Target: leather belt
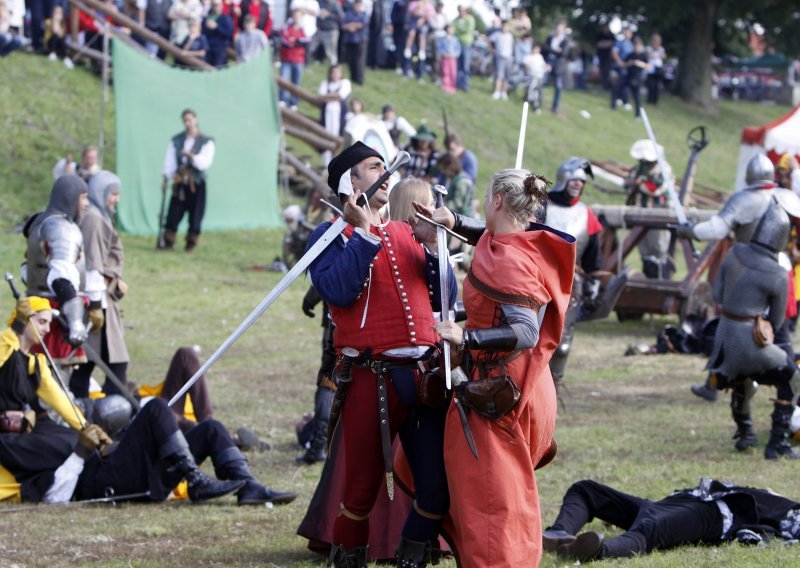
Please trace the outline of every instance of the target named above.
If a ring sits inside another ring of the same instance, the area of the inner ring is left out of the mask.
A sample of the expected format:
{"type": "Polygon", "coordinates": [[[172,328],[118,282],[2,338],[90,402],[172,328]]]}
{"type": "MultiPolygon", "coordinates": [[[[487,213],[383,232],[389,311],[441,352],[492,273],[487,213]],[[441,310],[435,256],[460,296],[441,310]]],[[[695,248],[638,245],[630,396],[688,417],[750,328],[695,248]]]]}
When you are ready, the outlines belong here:
{"type": "Polygon", "coordinates": [[[727,319],[734,321],[743,322],[752,322],[756,320],[756,316],[740,316],[729,312],[725,310],[721,310],[721,315],[727,319]]]}

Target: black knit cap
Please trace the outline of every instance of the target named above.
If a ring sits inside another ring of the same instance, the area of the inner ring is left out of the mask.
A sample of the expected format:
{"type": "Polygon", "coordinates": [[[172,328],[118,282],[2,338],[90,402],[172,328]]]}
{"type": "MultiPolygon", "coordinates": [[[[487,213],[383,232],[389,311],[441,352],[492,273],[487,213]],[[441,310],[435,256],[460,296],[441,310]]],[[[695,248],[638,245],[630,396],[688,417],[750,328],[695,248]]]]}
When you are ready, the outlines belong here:
{"type": "Polygon", "coordinates": [[[328,166],[328,185],[335,193],[339,193],[339,183],[341,178],[344,173],[365,159],[372,157],[383,158],[378,152],[361,142],[362,141],[358,141],[346,148],[339,154],[331,160],[328,166]]]}

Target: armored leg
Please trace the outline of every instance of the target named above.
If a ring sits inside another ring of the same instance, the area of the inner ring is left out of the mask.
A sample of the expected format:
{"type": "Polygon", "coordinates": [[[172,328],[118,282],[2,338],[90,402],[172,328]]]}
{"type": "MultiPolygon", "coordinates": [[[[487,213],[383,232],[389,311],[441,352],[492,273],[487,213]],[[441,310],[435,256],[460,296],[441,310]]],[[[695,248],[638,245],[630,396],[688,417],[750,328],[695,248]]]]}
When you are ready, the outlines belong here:
{"type": "Polygon", "coordinates": [[[570,352],[574,334],[574,326],[569,326],[564,329],[561,340],[559,344],[554,352],[549,364],[554,383],[556,387],[557,397],[561,397],[560,393],[568,357],[570,352]]]}
{"type": "Polygon", "coordinates": [[[692,385],[691,390],[693,394],[710,402],[716,402],[718,395],[718,391],[715,385],[716,376],[710,372],[704,385],[692,385]]]}
{"type": "Polygon", "coordinates": [[[737,451],[743,451],[758,444],[757,438],[753,427],[753,423],[750,412],[750,402],[755,393],[755,389],[751,380],[738,383],[733,386],[731,396],[731,409],[733,419],[738,428],[732,438],[736,440],[735,447],[737,451]]]}

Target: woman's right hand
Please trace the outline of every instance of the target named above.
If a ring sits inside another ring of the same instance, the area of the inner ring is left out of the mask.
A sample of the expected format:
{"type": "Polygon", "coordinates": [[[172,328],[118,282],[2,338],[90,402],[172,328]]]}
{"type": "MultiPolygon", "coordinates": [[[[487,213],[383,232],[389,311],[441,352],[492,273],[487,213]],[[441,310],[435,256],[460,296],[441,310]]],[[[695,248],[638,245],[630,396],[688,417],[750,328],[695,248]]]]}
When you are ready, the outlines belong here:
{"type": "Polygon", "coordinates": [[[459,345],[463,342],[464,336],[464,331],[459,325],[452,321],[444,321],[440,322],[437,322],[434,328],[442,339],[449,342],[454,345],[459,345]]]}

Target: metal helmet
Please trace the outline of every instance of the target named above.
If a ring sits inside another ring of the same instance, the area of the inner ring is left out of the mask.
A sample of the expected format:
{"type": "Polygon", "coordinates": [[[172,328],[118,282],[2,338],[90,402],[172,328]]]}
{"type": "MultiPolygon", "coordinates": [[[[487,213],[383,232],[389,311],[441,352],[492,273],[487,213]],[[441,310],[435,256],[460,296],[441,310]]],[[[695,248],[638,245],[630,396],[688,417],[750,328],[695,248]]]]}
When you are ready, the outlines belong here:
{"type": "Polygon", "coordinates": [[[556,182],[551,190],[555,192],[563,191],[566,187],[569,181],[576,179],[586,182],[587,178],[587,174],[594,178],[591,165],[586,159],[578,157],[571,157],[562,163],[557,169],[556,182]]]}
{"type": "Polygon", "coordinates": [[[773,164],[766,154],[760,152],[751,158],[747,165],[745,177],[746,184],[750,186],[765,182],[770,183],[774,182],[775,174],[775,169],[773,164]]]}
{"type": "Polygon", "coordinates": [[[109,436],[113,437],[129,424],[133,413],[133,408],[129,401],[121,395],[115,394],[111,394],[94,401],[94,406],[92,418],[92,422],[101,427],[109,436]]]}
{"type": "Polygon", "coordinates": [[[759,221],[752,237],[751,242],[758,243],[767,248],[775,252],[781,251],[787,246],[790,234],[791,224],[789,216],[778,203],[776,200],[772,199],[766,211],[759,221]]]}

